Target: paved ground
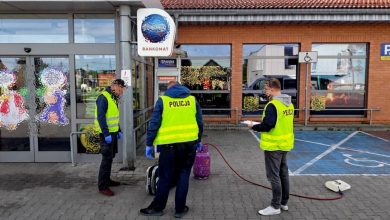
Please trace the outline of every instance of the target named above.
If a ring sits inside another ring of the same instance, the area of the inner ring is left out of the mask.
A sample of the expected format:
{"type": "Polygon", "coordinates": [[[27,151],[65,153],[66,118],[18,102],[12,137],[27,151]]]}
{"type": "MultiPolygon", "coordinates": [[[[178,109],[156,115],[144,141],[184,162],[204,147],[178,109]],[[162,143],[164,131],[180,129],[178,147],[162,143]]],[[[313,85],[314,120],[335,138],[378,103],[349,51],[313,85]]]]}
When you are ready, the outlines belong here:
{"type": "MultiPolygon", "coordinates": [[[[137,165],[137,169],[133,172],[118,172],[120,165],[115,163],[113,176],[126,184],[114,189],[116,196],[110,198],[97,194],[96,183],[96,177],[98,164],[80,164],[76,167],[72,167],[70,163],[46,163],[34,164],[0,163],[0,219],[106,219],[148,219],[138,214],[139,210],[149,204],[152,199],[144,190],[144,172],[147,166],[155,163],[144,158],[140,149],[137,165]]],[[[256,214],[258,209],[263,208],[269,204],[271,192],[244,182],[234,175],[223,162],[215,150],[211,149],[212,159],[212,175],[209,180],[199,181],[191,178],[188,200],[190,211],[185,219],[340,219],[389,219],[390,215],[389,203],[390,193],[390,176],[303,176],[297,175],[291,177],[291,192],[313,196],[332,197],[336,195],[322,187],[325,181],[337,179],[341,179],[351,184],[353,189],[347,191],[343,199],[335,201],[315,201],[292,197],[289,203],[290,210],[278,216],[268,217],[261,217],[256,214]]],[[[254,181],[268,185],[264,172],[263,154],[258,148],[258,142],[251,133],[245,130],[233,131],[209,131],[204,132],[209,136],[203,140],[220,146],[227,158],[236,169],[246,177],[254,181]]],[[[173,219],[173,201],[171,196],[164,216],[159,219],[173,219]]],[[[383,137],[389,136],[385,133],[383,137]]]]}

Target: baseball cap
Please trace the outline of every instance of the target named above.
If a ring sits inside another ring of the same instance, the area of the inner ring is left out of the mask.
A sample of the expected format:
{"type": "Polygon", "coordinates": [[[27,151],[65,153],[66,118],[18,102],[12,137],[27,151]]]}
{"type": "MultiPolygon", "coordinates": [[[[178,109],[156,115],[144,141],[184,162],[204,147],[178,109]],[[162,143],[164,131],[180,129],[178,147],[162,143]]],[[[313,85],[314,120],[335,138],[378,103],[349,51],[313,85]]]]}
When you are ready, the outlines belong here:
{"type": "Polygon", "coordinates": [[[116,79],[112,81],[112,85],[117,85],[124,88],[126,87],[126,85],[124,81],[125,80],[120,79],[116,79]]]}

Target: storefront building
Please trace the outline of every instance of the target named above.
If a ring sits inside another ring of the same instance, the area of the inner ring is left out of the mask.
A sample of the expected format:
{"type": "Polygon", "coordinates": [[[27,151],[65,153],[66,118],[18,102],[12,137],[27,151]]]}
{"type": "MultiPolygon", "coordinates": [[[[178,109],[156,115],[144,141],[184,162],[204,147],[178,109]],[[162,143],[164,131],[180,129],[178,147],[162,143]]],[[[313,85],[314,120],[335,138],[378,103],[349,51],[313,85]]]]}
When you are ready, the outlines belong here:
{"type": "MultiPolygon", "coordinates": [[[[146,0],[100,1],[0,1],[0,162],[71,162],[71,157],[80,162],[100,160],[97,141],[91,133],[96,96],[115,78],[121,76],[121,70],[130,68],[132,77],[133,106],[131,131],[137,144],[142,143],[145,131],[145,125],[154,102],[168,80],[177,79],[187,86],[200,103],[207,123],[236,124],[244,119],[259,120],[267,99],[263,94],[264,81],[274,76],[281,81],[283,93],[291,95],[296,109],[296,124],[348,123],[363,124],[390,124],[390,103],[387,96],[390,67],[390,1],[361,1],[357,2],[325,0],[312,2],[300,1],[275,1],[271,3],[239,0],[227,1],[146,0]],[[136,10],[145,7],[163,8],[176,20],[176,34],[175,53],[170,57],[163,58],[141,57],[137,55],[136,10]],[[307,65],[298,63],[298,54],[303,51],[318,51],[318,62],[307,65]],[[71,140],[70,133],[76,133],[71,140]],[[74,150],[71,154],[71,143],[74,150]]],[[[125,153],[122,146],[116,158],[117,162],[124,161],[125,153]]]]}
{"type": "MultiPolygon", "coordinates": [[[[75,1],[0,1],[0,162],[71,162],[70,135],[73,132],[91,133],[95,111],[95,101],[98,94],[116,78],[120,76],[123,63],[129,63],[132,75],[134,127],[145,121],[145,117],[137,113],[153,104],[153,58],[142,58],[137,55],[136,40],[136,10],[141,8],[161,5],[159,1],[125,1],[89,1],[85,2],[75,1]],[[123,56],[122,43],[131,48],[130,53],[123,56]],[[123,17],[128,21],[129,25],[123,28],[123,17]],[[125,33],[128,40],[124,42],[120,33],[125,33]]],[[[98,141],[94,135],[77,134],[71,139],[74,146],[73,157],[78,161],[99,161],[98,141]]],[[[120,151],[115,161],[122,161],[124,148],[120,147],[120,151]]]]}
{"type": "Polygon", "coordinates": [[[235,123],[239,121],[249,119],[258,120],[267,101],[262,90],[266,79],[274,77],[281,81],[283,93],[291,95],[296,109],[296,124],[306,124],[352,123],[361,124],[390,124],[390,109],[386,94],[389,88],[386,82],[390,80],[390,61],[386,60],[389,54],[390,30],[390,1],[360,1],[356,2],[327,0],[310,2],[304,1],[218,1],[185,1],[161,0],[165,10],[177,19],[178,26],[177,47],[185,51],[186,56],[181,59],[181,81],[189,87],[200,102],[207,121],[235,123]],[[308,74],[306,83],[306,64],[298,63],[298,53],[304,51],[318,51],[318,62],[308,65],[308,74]],[[305,120],[305,100],[307,104],[307,116],[305,120]]]}

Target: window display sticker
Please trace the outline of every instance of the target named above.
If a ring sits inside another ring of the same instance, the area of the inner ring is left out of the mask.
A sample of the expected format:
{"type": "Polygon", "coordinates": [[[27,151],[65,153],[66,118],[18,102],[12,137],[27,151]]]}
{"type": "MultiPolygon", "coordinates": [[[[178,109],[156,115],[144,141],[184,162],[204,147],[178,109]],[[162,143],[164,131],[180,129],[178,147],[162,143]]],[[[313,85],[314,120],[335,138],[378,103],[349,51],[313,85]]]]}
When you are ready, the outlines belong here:
{"type": "Polygon", "coordinates": [[[19,91],[9,90],[16,81],[16,73],[12,72],[7,69],[1,69],[0,72],[0,115],[0,128],[3,127],[9,130],[15,130],[21,122],[28,119],[29,117],[24,105],[24,99],[22,95],[17,92],[19,91]]]}
{"type": "Polygon", "coordinates": [[[44,102],[46,105],[42,112],[38,115],[36,119],[41,122],[46,123],[57,125],[65,125],[69,124],[69,121],[65,114],[64,110],[66,102],[65,96],[67,91],[62,89],[67,86],[67,80],[65,72],[62,68],[50,67],[50,66],[42,70],[40,74],[40,81],[44,87],[43,98],[44,102]]]}

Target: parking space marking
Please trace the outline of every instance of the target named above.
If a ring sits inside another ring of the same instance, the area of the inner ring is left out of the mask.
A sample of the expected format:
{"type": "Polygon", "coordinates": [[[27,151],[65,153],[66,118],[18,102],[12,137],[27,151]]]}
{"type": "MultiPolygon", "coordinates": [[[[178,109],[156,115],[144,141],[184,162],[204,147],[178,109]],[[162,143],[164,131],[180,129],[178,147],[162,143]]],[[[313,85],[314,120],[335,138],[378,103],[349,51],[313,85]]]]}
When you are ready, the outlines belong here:
{"type": "Polygon", "coordinates": [[[354,132],[338,143],[334,145],[333,145],[328,149],[310,161],[292,173],[295,174],[299,174],[306,169],[315,163],[322,158],[330,153],[336,149],[351,138],[359,132],[357,131],[354,132]]]}
{"type": "MultiPolygon", "coordinates": [[[[390,176],[389,170],[390,164],[389,160],[390,156],[383,147],[387,146],[390,141],[372,134],[360,131],[356,131],[352,133],[345,133],[344,137],[340,136],[341,132],[335,134],[338,139],[333,137],[333,133],[327,134],[326,132],[319,135],[308,135],[306,140],[306,135],[296,135],[300,137],[295,139],[297,150],[292,156],[293,160],[289,162],[295,171],[293,172],[289,169],[290,176],[390,176]],[[373,138],[368,143],[364,137],[369,138],[373,138]],[[361,173],[355,173],[358,166],[361,173]],[[366,147],[373,146],[372,150],[366,147]],[[379,144],[382,140],[386,143],[379,144]],[[325,170],[328,165],[330,170],[325,170]],[[309,147],[314,145],[318,147],[309,147]],[[301,156],[297,156],[298,152],[301,156]],[[332,144],[331,140],[335,141],[332,144]],[[381,149],[381,152],[376,151],[381,149]]],[[[259,132],[250,131],[257,141],[260,142],[259,132]]]]}
{"type": "Polygon", "coordinates": [[[326,144],[325,144],[317,142],[309,141],[301,139],[295,139],[295,141],[299,141],[304,142],[315,144],[325,146],[330,146],[332,145],[326,144]]]}
{"type": "Polygon", "coordinates": [[[362,131],[359,132],[369,136],[376,138],[377,138],[386,142],[390,142],[389,140],[379,137],[369,133],[362,131]]]}
{"type": "Polygon", "coordinates": [[[350,148],[342,147],[338,147],[338,149],[344,150],[353,151],[357,152],[362,153],[370,154],[378,156],[389,157],[390,159],[390,155],[388,155],[376,153],[371,152],[367,151],[354,149],[350,148]]]}

